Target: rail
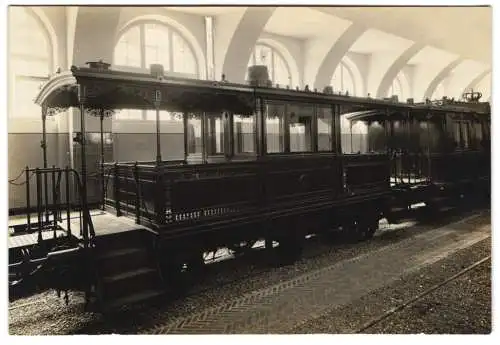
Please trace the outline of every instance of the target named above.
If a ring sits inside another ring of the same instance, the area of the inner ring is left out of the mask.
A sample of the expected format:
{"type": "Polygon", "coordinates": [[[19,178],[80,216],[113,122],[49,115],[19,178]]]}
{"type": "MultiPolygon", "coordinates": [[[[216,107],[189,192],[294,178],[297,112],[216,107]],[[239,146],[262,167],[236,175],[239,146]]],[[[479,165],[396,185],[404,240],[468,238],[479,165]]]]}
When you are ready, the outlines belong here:
{"type": "Polygon", "coordinates": [[[458,278],[486,262],[491,260],[491,255],[489,255],[463,269],[457,273],[441,282],[434,285],[422,292],[398,305],[399,306],[394,307],[377,317],[367,322],[353,333],[361,333],[386,319],[392,315],[426,296],[442,287],[452,281],[458,278]]]}
{"type": "Polygon", "coordinates": [[[29,233],[36,231],[38,235],[37,242],[40,246],[44,241],[42,233],[47,230],[53,230],[53,238],[57,238],[57,231],[61,229],[58,222],[62,222],[62,214],[66,212],[66,235],[68,238],[73,236],[73,232],[71,226],[73,200],[72,191],[72,185],[76,188],[77,200],[79,201],[77,207],[80,220],[80,235],[83,240],[84,246],[87,247],[92,243],[95,237],[95,233],[87,201],[83,199],[82,184],[79,174],[76,170],[67,167],[63,169],[54,166],[50,168],[31,168],[27,167],[24,169],[26,192],[27,218],[26,231],[29,233]],[[32,196],[31,188],[35,187],[35,195],[36,221],[33,220],[31,212],[32,208],[31,202],[32,196]],[[35,176],[35,183],[33,187],[30,181],[33,176],[35,176]],[[49,188],[49,178],[51,183],[49,188]],[[62,182],[64,179],[64,188],[62,182]]]}

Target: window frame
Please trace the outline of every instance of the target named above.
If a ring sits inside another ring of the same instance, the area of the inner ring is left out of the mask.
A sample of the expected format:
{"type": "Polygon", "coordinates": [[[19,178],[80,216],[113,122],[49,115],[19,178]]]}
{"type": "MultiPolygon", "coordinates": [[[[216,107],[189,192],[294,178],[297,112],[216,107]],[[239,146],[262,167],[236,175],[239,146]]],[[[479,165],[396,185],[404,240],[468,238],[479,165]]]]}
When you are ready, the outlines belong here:
{"type": "Polygon", "coordinates": [[[293,88],[293,80],[291,71],[290,64],[284,56],[279,51],[279,50],[268,44],[259,42],[253,47],[247,66],[257,65],[257,55],[256,55],[258,47],[264,47],[270,50],[271,54],[271,65],[272,67],[270,72],[269,70],[269,77],[274,86],[276,83],[276,68],[277,64],[276,61],[276,57],[280,58],[284,63],[288,76],[289,82],[288,80],[288,85],[280,84],[280,87],[287,87],[293,88]]]}
{"type": "MultiPolygon", "coordinates": [[[[164,66],[165,72],[176,73],[175,66],[175,58],[173,46],[173,40],[174,34],[183,40],[191,55],[195,64],[195,73],[193,74],[196,78],[200,78],[200,69],[202,68],[196,56],[194,48],[190,41],[177,29],[173,26],[156,20],[140,20],[134,22],[120,30],[120,31],[115,42],[113,53],[113,62],[115,66],[145,69],[149,68],[146,64],[146,47],[153,47],[147,44],[146,33],[146,29],[147,25],[155,25],[160,27],[166,31],[168,36],[167,48],[168,54],[168,66],[164,66]],[[116,64],[116,49],[121,40],[128,32],[135,28],[139,28],[140,67],[129,65],[116,64]]],[[[124,121],[153,121],[147,117],[146,110],[140,110],[142,113],[141,119],[131,119],[124,117],[120,118],[120,111],[114,117],[115,120],[124,121]]],[[[159,51],[159,46],[153,46],[159,51]]],[[[128,111],[130,109],[124,109],[122,112],[128,111]]]]}
{"type": "Polygon", "coordinates": [[[352,93],[349,93],[350,97],[356,95],[357,87],[353,72],[351,68],[342,60],[338,65],[333,74],[331,80],[331,84],[334,88],[334,91],[336,86],[334,82],[332,82],[336,79],[334,77],[340,67],[340,76],[341,74],[340,83],[340,91],[345,94],[344,87],[344,70],[346,71],[349,76],[352,86],[352,93]]]}
{"type": "MultiPolygon", "coordinates": [[[[18,81],[23,80],[37,82],[41,85],[49,80],[50,76],[54,70],[53,42],[46,28],[37,15],[27,8],[22,8],[26,17],[32,22],[33,26],[37,28],[42,36],[44,36],[46,53],[43,58],[41,55],[31,55],[24,53],[13,53],[11,50],[15,44],[9,35],[8,50],[9,67],[8,76],[9,84],[12,90],[9,94],[8,99],[8,119],[32,119],[41,118],[41,109],[37,116],[32,116],[23,114],[17,111],[18,107],[16,104],[16,94],[20,91],[17,87],[18,81]],[[12,62],[27,64],[31,62],[44,63],[47,67],[47,76],[42,76],[38,74],[23,73],[21,71],[11,68],[12,62]]],[[[11,32],[15,32],[17,27],[9,27],[11,32]]]]}

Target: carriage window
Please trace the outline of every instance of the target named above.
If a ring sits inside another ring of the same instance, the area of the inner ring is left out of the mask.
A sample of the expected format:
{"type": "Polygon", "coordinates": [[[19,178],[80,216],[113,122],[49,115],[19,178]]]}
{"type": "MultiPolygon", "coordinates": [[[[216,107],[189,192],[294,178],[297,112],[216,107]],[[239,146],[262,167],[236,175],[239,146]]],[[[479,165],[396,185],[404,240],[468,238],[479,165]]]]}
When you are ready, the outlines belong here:
{"type": "Polygon", "coordinates": [[[271,153],[284,153],[284,141],[285,135],[284,130],[284,126],[285,106],[281,104],[272,103],[268,103],[266,106],[266,115],[265,119],[266,131],[266,152],[271,153]]]}
{"type": "Polygon", "coordinates": [[[290,152],[312,152],[312,139],[313,137],[312,128],[314,112],[314,107],[306,105],[289,105],[287,108],[289,122],[290,142],[290,152]]]}
{"type": "Polygon", "coordinates": [[[368,128],[367,124],[363,121],[350,121],[345,115],[341,117],[341,135],[342,153],[347,154],[355,154],[366,153],[368,144],[367,141],[368,132],[368,128]]]}
{"type": "Polygon", "coordinates": [[[438,152],[440,149],[440,143],[442,135],[439,125],[434,122],[430,121],[420,121],[419,126],[420,130],[419,135],[420,148],[426,152],[438,152]]]}
{"type": "Polygon", "coordinates": [[[225,131],[224,124],[224,113],[212,113],[210,114],[206,114],[206,151],[208,155],[220,155],[224,154],[224,135],[225,131]]]}
{"type": "Polygon", "coordinates": [[[455,148],[460,148],[461,146],[461,137],[460,139],[461,134],[460,127],[460,123],[458,122],[453,122],[453,138],[455,146],[455,148]]]}
{"type": "Polygon", "coordinates": [[[477,148],[479,148],[481,147],[481,143],[483,139],[483,136],[481,123],[477,123],[477,122],[472,126],[474,126],[475,140],[476,144],[475,144],[477,148]]]}
{"type": "Polygon", "coordinates": [[[247,115],[249,116],[238,115],[234,114],[233,117],[233,124],[234,146],[234,154],[249,153],[255,153],[255,140],[256,136],[255,129],[255,115],[247,115]]]}
{"type": "Polygon", "coordinates": [[[367,136],[368,144],[368,148],[370,152],[375,153],[382,153],[386,152],[386,138],[384,126],[383,122],[379,121],[372,121],[367,125],[368,137],[367,136]]]}
{"type": "Polygon", "coordinates": [[[318,151],[332,151],[333,136],[332,132],[333,114],[331,107],[318,107],[318,151]]]}
{"type": "Polygon", "coordinates": [[[188,113],[187,130],[188,154],[197,154],[202,155],[202,139],[201,114],[188,113]]]}
{"type": "Polygon", "coordinates": [[[467,121],[463,121],[462,123],[461,121],[461,127],[462,143],[462,147],[465,148],[469,148],[469,124],[467,121]]]}

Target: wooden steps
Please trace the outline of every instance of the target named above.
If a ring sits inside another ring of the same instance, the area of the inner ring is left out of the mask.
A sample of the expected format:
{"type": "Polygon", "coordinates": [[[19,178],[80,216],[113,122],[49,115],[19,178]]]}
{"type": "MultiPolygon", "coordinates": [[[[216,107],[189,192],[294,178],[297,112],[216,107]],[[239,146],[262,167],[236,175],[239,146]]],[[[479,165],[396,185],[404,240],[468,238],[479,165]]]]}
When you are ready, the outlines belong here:
{"type": "Polygon", "coordinates": [[[106,238],[100,238],[97,247],[96,266],[99,278],[98,289],[98,298],[101,311],[110,312],[123,307],[145,302],[164,294],[162,280],[155,260],[151,243],[154,235],[141,230],[137,230],[120,236],[106,236],[106,238]]]}
{"type": "Polygon", "coordinates": [[[158,290],[143,290],[143,291],[121,298],[116,299],[112,301],[107,304],[107,310],[115,310],[121,307],[131,305],[138,304],[144,302],[153,300],[153,299],[161,297],[165,292],[158,290]]]}

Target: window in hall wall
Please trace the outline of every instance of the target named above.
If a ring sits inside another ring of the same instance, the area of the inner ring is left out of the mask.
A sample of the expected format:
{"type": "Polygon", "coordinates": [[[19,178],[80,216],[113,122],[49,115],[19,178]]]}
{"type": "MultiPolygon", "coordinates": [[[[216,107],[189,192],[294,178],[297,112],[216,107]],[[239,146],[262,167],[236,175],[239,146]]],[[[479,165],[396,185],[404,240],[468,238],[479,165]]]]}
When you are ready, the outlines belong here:
{"type": "MultiPolygon", "coordinates": [[[[149,69],[150,64],[162,64],[164,68],[165,72],[179,73],[187,77],[199,78],[199,67],[193,49],[187,40],[175,29],[162,23],[148,22],[141,22],[126,30],[119,39],[114,52],[114,64],[120,66],[135,67],[143,69],[149,69]]],[[[124,120],[155,120],[156,116],[154,112],[137,110],[124,110],[119,112],[115,115],[115,119],[124,120]]],[[[176,117],[171,120],[183,121],[176,117]]]]}
{"type": "Polygon", "coordinates": [[[332,77],[331,84],[334,90],[334,93],[342,92],[342,94],[346,94],[347,91],[351,96],[355,95],[356,88],[355,87],[353,72],[351,70],[342,60],[337,67],[332,77]]]}
{"type": "Polygon", "coordinates": [[[405,91],[402,85],[401,78],[402,78],[401,74],[398,74],[394,79],[391,85],[388,90],[387,97],[398,96],[398,100],[401,101],[405,101],[404,97],[405,93],[405,91]]]}
{"type": "MultiPolygon", "coordinates": [[[[248,63],[248,67],[255,65],[263,65],[267,66],[270,80],[272,81],[273,85],[279,84],[280,87],[293,86],[293,82],[289,65],[283,56],[273,47],[263,44],[257,44],[254,49],[251,55],[248,63]]],[[[247,71],[246,80],[248,77],[248,69],[247,71]]]]}
{"type": "Polygon", "coordinates": [[[431,101],[432,100],[442,99],[445,95],[444,86],[443,82],[440,82],[436,87],[431,97],[431,101]]]}
{"type": "Polygon", "coordinates": [[[20,7],[10,8],[9,19],[9,57],[8,61],[9,77],[9,84],[11,88],[9,107],[9,117],[41,118],[41,108],[34,103],[34,99],[38,93],[41,84],[47,81],[52,70],[52,47],[48,36],[43,26],[29,10],[20,7]]]}
{"type": "Polygon", "coordinates": [[[117,65],[130,66],[137,67],[141,67],[141,59],[140,36],[141,34],[140,27],[133,27],[126,32],[126,34],[122,35],[115,48],[114,57],[114,63],[117,65]]]}

